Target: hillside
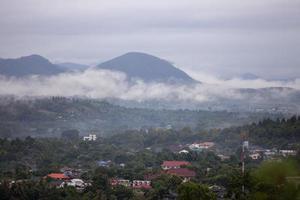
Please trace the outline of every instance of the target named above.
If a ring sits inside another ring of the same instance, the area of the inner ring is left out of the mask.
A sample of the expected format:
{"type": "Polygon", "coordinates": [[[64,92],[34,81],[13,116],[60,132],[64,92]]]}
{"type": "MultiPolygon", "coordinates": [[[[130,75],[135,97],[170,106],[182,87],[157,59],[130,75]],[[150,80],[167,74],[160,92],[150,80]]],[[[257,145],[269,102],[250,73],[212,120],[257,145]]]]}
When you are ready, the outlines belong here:
{"type": "Polygon", "coordinates": [[[14,59],[0,59],[0,74],[5,76],[9,76],[20,77],[32,75],[55,75],[64,72],[64,70],[58,66],[51,63],[50,61],[43,57],[38,55],[29,55],[31,56],[26,56],[14,59]]]}
{"type": "Polygon", "coordinates": [[[98,65],[97,68],[105,69],[124,72],[130,78],[138,78],[143,80],[146,82],[152,82],[156,81],[161,82],[170,82],[190,83],[197,82],[191,78],[191,77],[181,70],[175,67],[167,61],[151,55],[143,53],[135,52],[130,52],[118,57],[117,57],[98,65]]]}
{"type": "Polygon", "coordinates": [[[83,135],[93,131],[98,134],[109,134],[130,129],[137,129],[149,127],[159,128],[165,128],[169,125],[177,130],[187,126],[193,129],[200,129],[221,128],[253,122],[266,117],[273,117],[268,114],[219,112],[178,110],[158,110],[131,108],[127,108],[110,104],[103,101],[83,99],[71,99],[59,97],[53,97],[44,99],[30,100],[20,100],[5,98],[0,99],[0,136],[5,137],[28,136],[26,135],[37,136],[59,136],[62,131],[70,129],[78,129],[83,135]]]}

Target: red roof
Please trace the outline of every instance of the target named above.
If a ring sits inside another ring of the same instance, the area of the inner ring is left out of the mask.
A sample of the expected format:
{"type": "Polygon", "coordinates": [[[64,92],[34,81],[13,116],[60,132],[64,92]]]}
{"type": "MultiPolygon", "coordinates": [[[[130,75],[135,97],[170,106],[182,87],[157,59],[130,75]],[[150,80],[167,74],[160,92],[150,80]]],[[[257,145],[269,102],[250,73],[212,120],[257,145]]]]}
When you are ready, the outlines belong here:
{"type": "Polygon", "coordinates": [[[131,187],[134,189],[151,189],[152,188],[151,185],[143,184],[141,185],[137,185],[131,187]]]}
{"type": "Polygon", "coordinates": [[[174,167],[178,167],[182,166],[191,165],[190,162],[184,161],[164,161],[162,165],[163,166],[170,167],[170,168],[174,167]]]}
{"type": "Polygon", "coordinates": [[[196,173],[192,170],[185,168],[179,168],[177,169],[171,169],[167,170],[166,174],[167,173],[168,174],[175,175],[181,177],[195,177],[196,175],[196,173]]]}
{"type": "Polygon", "coordinates": [[[70,178],[66,176],[62,173],[51,173],[46,176],[53,179],[66,179],[70,178]]]}

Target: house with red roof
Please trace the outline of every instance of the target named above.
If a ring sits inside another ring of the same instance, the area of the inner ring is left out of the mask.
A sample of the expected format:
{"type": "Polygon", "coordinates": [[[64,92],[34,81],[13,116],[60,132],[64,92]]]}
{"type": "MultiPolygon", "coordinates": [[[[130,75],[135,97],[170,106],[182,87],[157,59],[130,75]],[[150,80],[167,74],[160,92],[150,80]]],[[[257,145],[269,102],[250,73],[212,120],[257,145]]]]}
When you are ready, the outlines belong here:
{"type": "Polygon", "coordinates": [[[57,180],[64,180],[69,179],[69,177],[62,173],[51,173],[49,174],[45,177],[57,180]]]}
{"type": "Polygon", "coordinates": [[[187,181],[196,176],[196,172],[187,168],[179,168],[175,169],[172,169],[166,170],[166,173],[172,175],[178,176],[184,179],[184,182],[187,181]]]}
{"type": "Polygon", "coordinates": [[[187,166],[191,165],[191,163],[186,161],[164,161],[162,165],[161,166],[163,170],[176,169],[182,168],[180,167],[182,166],[187,166]]]}
{"type": "Polygon", "coordinates": [[[153,188],[151,186],[151,181],[139,180],[133,180],[132,184],[132,188],[135,189],[149,189],[153,188]]]}
{"type": "Polygon", "coordinates": [[[111,186],[113,186],[113,187],[118,185],[122,185],[126,187],[130,187],[134,189],[149,189],[153,188],[151,186],[151,181],[145,180],[134,180],[131,182],[130,180],[124,179],[111,179],[110,182],[111,186]]]}
{"type": "Polygon", "coordinates": [[[112,186],[122,185],[126,187],[129,187],[131,184],[130,180],[124,179],[111,179],[110,182],[112,186]]]}

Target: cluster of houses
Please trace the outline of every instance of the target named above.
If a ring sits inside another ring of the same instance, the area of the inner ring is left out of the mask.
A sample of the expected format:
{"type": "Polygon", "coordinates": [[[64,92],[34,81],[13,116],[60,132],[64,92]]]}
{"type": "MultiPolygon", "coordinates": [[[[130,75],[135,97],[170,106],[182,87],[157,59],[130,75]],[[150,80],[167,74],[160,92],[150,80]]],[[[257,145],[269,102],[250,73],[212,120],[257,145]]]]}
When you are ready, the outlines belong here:
{"type": "Polygon", "coordinates": [[[209,142],[205,141],[207,142],[195,142],[191,144],[186,144],[184,145],[180,144],[176,145],[172,145],[168,146],[168,149],[173,152],[175,152],[181,154],[186,154],[190,152],[191,151],[201,152],[204,151],[214,151],[216,150],[214,142],[209,142]]]}
{"type": "Polygon", "coordinates": [[[265,159],[273,159],[277,157],[283,156],[284,157],[291,156],[295,156],[297,153],[297,151],[293,150],[286,150],[268,149],[250,149],[249,152],[249,156],[252,160],[265,159]]]}
{"type": "Polygon", "coordinates": [[[279,150],[274,148],[272,149],[265,149],[261,147],[257,146],[249,146],[249,141],[244,141],[242,145],[243,149],[247,150],[248,154],[249,157],[253,160],[266,159],[264,160],[272,159],[280,157],[294,156],[298,153],[294,150],[289,149],[287,150],[279,150]]]}
{"type": "Polygon", "coordinates": [[[88,186],[92,184],[91,183],[85,182],[81,179],[77,177],[80,177],[81,172],[77,170],[65,167],[61,169],[59,173],[51,173],[44,177],[44,178],[49,180],[50,184],[57,187],[73,186],[74,187],[78,190],[81,191],[88,186]]]}
{"type": "Polygon", "coordinates": [[[196,176],[196,172],[190,169],[186,168],[187,166],[191,166],[191,163],[186,161],[164,161],[161,166],[162,170],[162,171],[155,174],[148,174],[144,176],[144,180],[135,180],[131,181],[126,179],[121,179],[115,178],[110,180],[111,185],[114,186],[118,185],[122,185],[126,187],[130,187],[134,189],[151,189],[151,181],[156,178],[163,174],[167,174],[177,176],[182,178],[184,182],[188,181],[196,176]]]}
{"type": "Polygon", "coordinates": [[[145,180],[135,180],[131,181],[126,179],[111,179],[110,182],[112,186],[122,185],[126,187],[131,187],[133,189],[149,189],[153,188],[151,186],[151,181],[145,180]]]}
{"type": "Polygon", "coordinates": [[[62,173],[51,173],[44,177],[49,179],[51,184],[57,187],[73,186],[74,187],[78,190],[82,190],[86,187],[90,185],[90,183],[87,183],[82,180],[83,179],[75,178],[71,178],[62,173]]]}
{"type": "MultiPolygon", "coordinates": [[[[114,163],[110,160],[99,160],[98,162],[97,160],[97,165],[100,167],[105,167],[107,168],[112,166],[116,166],[116,163],[114,163]]],[[[127,165],[125,163],[121,163],[117,165],[120,167],[123,168],[127,165]]]]}
{"type": "Polygon", "coordinates": [[[182,178],[184,182],[189,181],[190,179],[195,177],[196,175],[195,171],[192,170],[188,168],[185,167],[190,166],[191,166],[191,163],[186,161],[164,161],[162,165],[161,166],[164,171],[164,173],[177,176],[182,178]]]}
{"type": "Polygon", "coordinates": [[[281,157],[294,156],[297,154],[297,151],[289,149],[285,150],[271,149],[266,149],[256,146],[249,146],[249,142],[248,141],[244,141],[243,144],[243,148],[248,150],[249,154],[248,155],[252,160],[265,159],[265,160],[269,159],[273,159],[277,157],[281,157]]]}
{"type": "MultiPolygon", "coordinates": [[[[247,150],[247,155],[250,159],[255,160],[266,159],[264,160],[283,157],[292,156],[294,156],[298,153],[294,150],[290,149],[266,149],[256,146],[249,146],[249,141],[244,141],[242,145],[245,150],[247,150]]],[[[210,142],[204,141],[206,142],[196,142],[192,144],[180,145],[175,146],[175,145],[169,147],[170,151],[176,152],[180,154],[187,154],[190,152],[197,152],[212,151],[216,153],[219,158],[223,161],[230,159],[230,156],[226,155],[223,154],[220,150],[216,148],[216,144],[214,142],[210,142]]]]}

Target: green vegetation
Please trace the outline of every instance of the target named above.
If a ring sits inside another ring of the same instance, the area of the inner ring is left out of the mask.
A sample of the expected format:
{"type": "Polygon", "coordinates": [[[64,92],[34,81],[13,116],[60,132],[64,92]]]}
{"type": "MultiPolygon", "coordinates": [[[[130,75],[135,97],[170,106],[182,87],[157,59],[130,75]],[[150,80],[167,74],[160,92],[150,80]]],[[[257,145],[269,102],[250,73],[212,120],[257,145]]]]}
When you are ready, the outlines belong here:
{"type": "Polygon", "coordinates": [[[36,136],[45,137],[60,136],[62,131],[73,129],[79,130],[82,135],[92,131],[98,134],[114,134],[117,132],[122,132],[129,129],[137,129],[149,127],[160,127],[164,128],[169,124],[175,129],[181,129],[187,126],[198,130],[214,128],[221,128],[228,127],[232,125],[239,125],[257,121],[267,117],[274,117],[270,114],[254,113],[241,113],[200,111],[180,110],[157,110],[134,108],[127,108],[110,104],[104,101],[74,98],[53,97],[48,98],[29,100],[19,100],[11,98],[0,98],[0,137],[14,138],[17,137],[36,136]]]}
{"type": "Polygon", "coordinates": [[[202,199],[205,200],[215,200],[216,198],[214,194],[210,191],[208,187],[203,185],[191,182],[181,184],[178,188],[178,199],[181,200],[202,199]]]}
{"type": "Polygon", "coordinates": [[[35,131],[39,136],[44,135],[45,129],[39,126],[47,122],[60,137],[42,137],[4,138],[0,139],[0,200],[13,199],[113,199],[121,200],[126,199],[140,200],[173,199],[213,199],[217,198],[243,200],[296,200],[300,198],[300,186],[299,182],[300,170],[300,153],[299,149],[300,133],[300,117],[294,116],[290,118],[278,120],[266,119],[256,123],[223,129],[208,129],[198,128],[209,124],[199,125],[199,120],[206,114],[210,114],[208,121],[212,119],[222,120],[228,114],[230,120],[240,118],[232,114],[183,111],[170,111],[163,112],[141,109],[128,109],[110,105],[104,102],[58,98],[25,102],[15,102],[10,105],[0,107],[1,119],[1,125],[9,128],[0,130],[2,135],[13,132],[16,122],[25,127],[24,134],[34,124],[38,125],[35,131]],[[128,130],[129,125],[122,124],[117,131],[112,131],[113,135],[99,136],[96,141],[83,141],[80,135],[85,128],[76,128],[80,120],[86,122],[92,119],[97,119],[96,127],[105,124],[120,120],[117,115],[122,118],[126,118],[125,123],[144,124],[140,121],[150,121],[158,126],[152,128],[146,127],[139,129],[128,130]],[[296,156],[286,157],[278,156],[272,161],[263,159],[253,160],[248,157],[249,152],[245,152],[246,173],[242,173],[240,159],[242,138],[249,140],[252,146],[256,145],[261,148],[291,149],[299,151],[296,156]],[[73,187],[59,187],[44,177],[50,173],[58,172],[65,167],[69,167],[77,170],[80,178],[90,184],[82,190],[77,190],[73,187]],[[179,160],[191,162],[191,166],[184,166],[197,174],[185,183],[184,178],[161,172],[161,163],[166,160],[179,160]],[[121,178],[131,180],[143,180],[151,176],[151,188],[145,189],[136,189],[122,185],[112,186],[110,181],[115,178],[121,178]],[[188,149],[188,144],[201,141],[210,141],[215,142],[216,149],[199,152],[193,151],[186,153],[178,154],[179,149],[188,149]],[[164,128],[166,119],[171,124],[179,120],[179,126],[175,128],[164,128]],[[180,126],[195,116],[193,123],[200,127],[180,126]],[[216,154],[230,155],[229,159],[223,160],[216,154]],[[109,161],[106,166],[100,166],[99,161],[109,161]]]}
{"type": "MultiPolygon", "coordinates": [[[[194,182],[185,182],[184,184],[180,178],[173,176],[163,175],[153,180],[152,183],[153,188],[149,190],[142,190],[138,191],[122,186],[113,187],[109,185],[110,169],[100,169],[95,170],[92,176],[92,185],[80,192],[71,187],[57,188],[50,184],[45,180],[37,181],[23,180],[16,183],[10,183],[7,181],[2,181],[0,185],[1,200],[16,199],[24,199],[28,200],[37,199],[118,199],[143,199],[151,200],[168,198],[170,199],[191,200],[204,199],[211,200],[216,199],[217,194],[212,191],[209,187],[200,181],[194,182]]],[[[249,200],[296,200],[300,198],[300,183],[288,178],[300,175],[300,163],[293,160],[289,159],[282,161],[271,161],[265,162],[257,168],[246,172],[244,176],[240,171],[237,170],[227,173],[228,178],[226,187],[227,189],[224,199],[249,200]],[[242,188],[244,185],[244,191],[242,188]]]]}
{"type": "Polygon", "coordinates": [[[292,116],[291,118],[285,119],[278,119],[276,120],[266,119],[257,123],[253,123],[250,125],[246,125],[239,127],[235,127],[229,128],[222,130],[220,134],[216,137],[216,141],[224,141],[226,146],[232,146],[236,145],[241,139],[241,133],[245,133],[246,139],[250,141],[251,143],[265,147],[272,148],[276,147],[277,148],[285,148],[293,146],[295,147],[299,147],[300,135],[300,116],[292,116]]]}

